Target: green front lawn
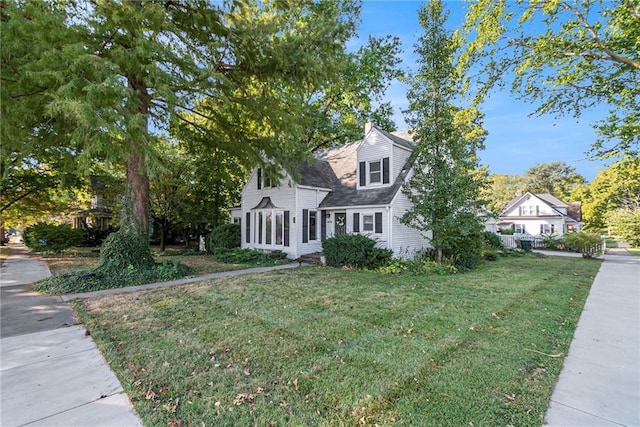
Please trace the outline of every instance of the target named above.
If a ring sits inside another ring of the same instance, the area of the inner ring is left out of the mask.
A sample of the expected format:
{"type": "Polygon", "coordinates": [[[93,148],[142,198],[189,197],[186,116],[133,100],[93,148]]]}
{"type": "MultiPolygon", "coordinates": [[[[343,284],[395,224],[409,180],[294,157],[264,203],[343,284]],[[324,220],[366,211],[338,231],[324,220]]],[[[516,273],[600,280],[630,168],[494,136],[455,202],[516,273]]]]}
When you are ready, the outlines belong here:
{"type": "Polygon", "coordinates": [[[600,261],[558,257],[541,258],[532,255],[487,263],[467,274],[444,276],[403,276],[315,267],[309,267],[216,280],[188,286],[98,298],[76,303],[79,314],[120,379],[146,426],[388,425],[453,426],[539,426],[600,261]]]}

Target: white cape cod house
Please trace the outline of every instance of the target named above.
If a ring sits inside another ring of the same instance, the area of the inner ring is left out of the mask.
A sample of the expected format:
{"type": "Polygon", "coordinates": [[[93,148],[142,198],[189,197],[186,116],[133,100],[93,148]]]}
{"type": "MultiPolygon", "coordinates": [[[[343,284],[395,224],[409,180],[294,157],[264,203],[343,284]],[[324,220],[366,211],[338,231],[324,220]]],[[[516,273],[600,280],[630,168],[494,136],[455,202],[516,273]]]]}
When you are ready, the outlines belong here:
{"type": "Polygon", "coordinates": [[[407,132],[388,133],[369,123],[365,127],[365,135],[363,140],[321,152],[315,155],[315,162],[301,166],[297,181],[288,176],[276,183],[269,179],[261,168],[255,168],[242,192],[240,207],[231,209],[234,222],[241,222],[241,247],[266,251],[281,250],[291,258],[322,251],[322,242],[325,238],[344,233],[360,233],[375,239],[378,247],[391,249],[397,257],[413,257],[416,252],[428,247],[428,243],[418,231],[402,224],[399,219],[411,205],[401,189],[410,170],[410,158],[414,147],[407,132]]]}
{"type": "Polygon", "coordinates": [[[561,234],[573,231],[579,231],[581,227],[581,208],[580,203],[565,203],[549,193],[537,194],[528,192],[517,196],[505,205],[504,209],[498,220],[498,228],[511,228],[516,235],[537,235],[554,233],[561,234]]]}

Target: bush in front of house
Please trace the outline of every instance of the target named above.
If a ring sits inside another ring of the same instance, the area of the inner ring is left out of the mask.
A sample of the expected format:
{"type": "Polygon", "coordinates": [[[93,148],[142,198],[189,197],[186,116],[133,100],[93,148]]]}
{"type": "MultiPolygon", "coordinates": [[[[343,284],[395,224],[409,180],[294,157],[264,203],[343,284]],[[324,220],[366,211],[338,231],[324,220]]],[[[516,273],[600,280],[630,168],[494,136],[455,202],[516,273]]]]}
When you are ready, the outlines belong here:
{"type": "Polygon", "coordinates": [[[582,256],[586,258],[592,258],[600,252],[602,247],[602,240],[599,235],[585,232],[575,232],[564,234],[563,238],[566,250],[574,252],[582,253],[582,256]]]}
{"type": "Polygon", "coordinates": [[[216,227],[210,232],[205,241],[205,248],[207,252],[214,253],[216,249],[220,248],[227,249],[239,248],[241,245],[241,228],[240,224],[226,223],[228,224],[223,224],[216,227]]]}
{"type": "Polygon", "coordinates": [[[84,234],[82,230],[73,228],[67,224],[56,225],[56,224],[42,222],[27,227],[23,232],[23,240],[26,246],[35,251],[42,252],[50,252],[59,253],[70,247],[82,244],[84,240],[84,234]]]}
{"type": "Polygon", "coordinates": [[[217,248],[214,254],[214,258],[217,262],[233,264],[267,265],[275,265],[289,262],[287,254],[282,251],[277,250],[269,252],[261,252],[250,249],[232,248],[234,249],[217,248]]]}
{"type": "Polygon", "coordinates": [[[366,236],[358,234],[344,234],[332,237],[323,241],[322,245],[327,265],[334,267],[369,268],[374,269],[389,263],[392,256],[392,251],[387,249],[375,248],[376,241],[366,236]]]}
{"type": "Polygon", "coordinates": [[[503,247],[502,241],[498,235],[492,232],[488,231],[484,231],[483,233],[483,237],[485,245],[485,247],[495,249],[502,249],[503,247]]]}

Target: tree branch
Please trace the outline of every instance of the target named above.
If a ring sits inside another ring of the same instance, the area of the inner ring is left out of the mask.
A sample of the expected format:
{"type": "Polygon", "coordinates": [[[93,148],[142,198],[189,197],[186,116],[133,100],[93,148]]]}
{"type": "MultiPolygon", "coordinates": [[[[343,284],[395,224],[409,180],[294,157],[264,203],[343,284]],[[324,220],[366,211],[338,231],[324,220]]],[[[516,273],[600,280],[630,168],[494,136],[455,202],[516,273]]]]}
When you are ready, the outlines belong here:
{"type": "Polygon", "coordinates": [[[574,13],[582,23],[584,27],[592,36],[594,40],[601,50],[609,56],[601,56],[588,52],[580,56],[588,56],[600,59],[609,60],[627,65],[640,70],[640,62],[615,53],[608,49],[584,15],[576,8],[566,3],[562,3],[562,7],[574,13]]]}

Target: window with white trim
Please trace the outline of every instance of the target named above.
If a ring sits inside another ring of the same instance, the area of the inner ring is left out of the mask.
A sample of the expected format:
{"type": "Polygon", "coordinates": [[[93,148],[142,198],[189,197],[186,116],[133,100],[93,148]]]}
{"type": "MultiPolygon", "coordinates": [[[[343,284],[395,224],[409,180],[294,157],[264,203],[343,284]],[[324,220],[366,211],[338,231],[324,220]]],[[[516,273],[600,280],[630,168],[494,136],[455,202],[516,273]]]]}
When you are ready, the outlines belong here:
{"type": "Polygon", "coordinates": [[[518,233],[522,234],[526,233],[526,229],[524,224],[514,224],[514,233],[518,233]]]}
{"type": "Polygon", "coordinates": [[[525,216],[533,216],[538,215],[538,206],[521,206],[520,209],[520,215],[525,216]]]}
{"type": "Polygon", "coordinates": [[[540,234],[550,234],[554,233],[554,224],[540,224],[540,234]]]}
{"type": "Polygon", "coordinates": [[[366,232],[373,232],[374,228],[374,216],[372,215],[362,215],[362,230],[366,232]]]}
{"type": "Polygon", "coordinates": [[[377,160],[375,161],[370,161],[369,164],[369,182],[370,184],[374,183],[378,183],[378,184],[382,182],[382,175],[381,160],[377,160]]]}

